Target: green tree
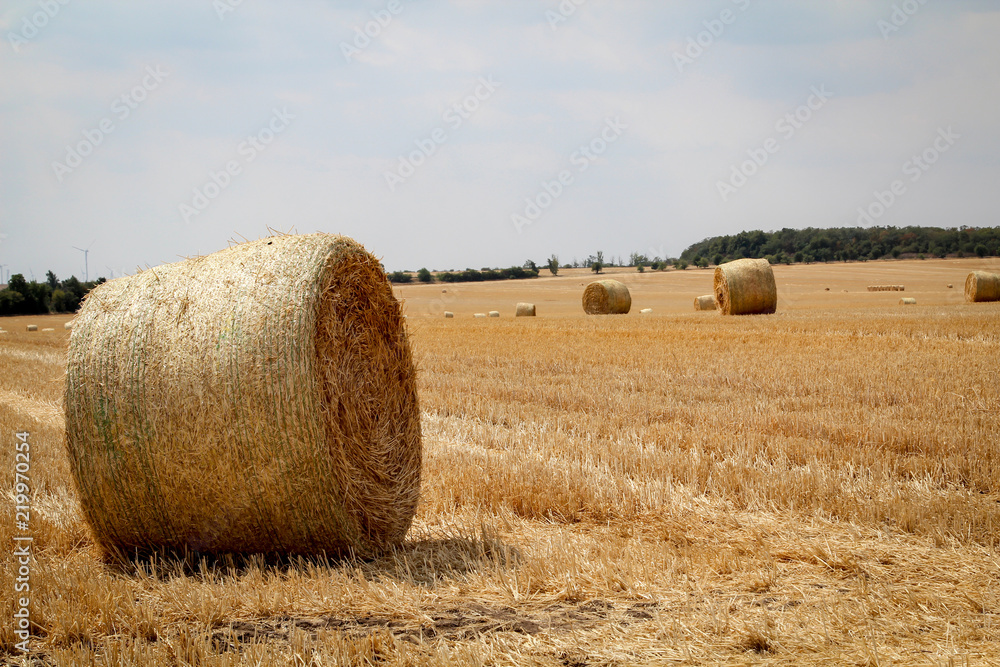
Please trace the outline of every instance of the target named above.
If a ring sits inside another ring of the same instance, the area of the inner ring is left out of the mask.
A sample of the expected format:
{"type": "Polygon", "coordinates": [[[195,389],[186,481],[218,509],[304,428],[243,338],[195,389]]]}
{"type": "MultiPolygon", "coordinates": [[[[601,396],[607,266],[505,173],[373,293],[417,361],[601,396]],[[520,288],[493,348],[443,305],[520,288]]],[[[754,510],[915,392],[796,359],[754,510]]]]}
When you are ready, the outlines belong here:
{"type": "Polygon", "coordinates": [[[596,274],[601,274],[603,267],[603,263],[600,261],[594,261],[591,265],[591,270],[596,274]]]}
{"type": "Polygon", "coordinates": [[[427,283],[432,282],[432,276],[429,270],[425,266],[417,271],[417,278],[420,282],[427,283]]]}
{"type": "Polygon", "coordinates": [[[52,290],[56,290],[60,285],[57,276],[50,269],[46,275],[47,282],[52,290]]]}
{"type": "Polygon", "coordinates": [[[558,257],[554,254],[549,257],[547,264],[549,270],[552,275],[558,275],[559,265],[558,257]]]}

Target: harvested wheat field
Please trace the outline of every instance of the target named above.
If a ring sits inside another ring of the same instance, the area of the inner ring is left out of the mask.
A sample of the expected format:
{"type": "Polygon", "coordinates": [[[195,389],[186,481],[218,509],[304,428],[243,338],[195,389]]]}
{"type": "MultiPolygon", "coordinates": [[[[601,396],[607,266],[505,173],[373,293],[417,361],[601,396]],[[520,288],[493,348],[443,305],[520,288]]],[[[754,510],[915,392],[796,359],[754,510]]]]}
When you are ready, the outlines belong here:
{"type": "MultiPolygon", "coordinates": [[[[83,518],[64,446],[63,394],[69,317],[34,317],[30,322],[58,329],[52,334],[26,333],[26,318],[9,318],[0,348],[0,423],[8,443],[23,430],[31,442],[31,647],[38,657],[55,664],[269,665],[633,665],[637,664],[926,665],[1000,665],[1000,303],[966,303],[960,291],[946,288],[974,270],[996,271],[997,260],[913,261],[774,267],[779,305],[773,316],[715,317],[691,311],[692,298],[711,290],[712,271],[606,272],[629,286],[635,312],[615,318],[587,317],[579,306],[585,272],[494,285],[404,286],[401,290],[417,369],[424,451],[421,497],[412,527],[401,547],[374,560],[228,558],[167,555],[122,564],[104,562],[83,518]],[[542,306],[536,318],[476,319],[474,313],[527,300],[542,306]],[[919,305],[898,309],[899,294],[866,292],[867,285],[900,283],[919,305]]],[[[11,546],[15,530],[13,475],[5,474],[0,540],[11,546]]],[[[15,599],[16,560],[0,558],[3,599],[15,599]]],[[[11,624],[0,624],[0,656],[20,661],[11,624]]],[[[14,468],[13,446],[0,455],[6,471],[14,468]]]]}

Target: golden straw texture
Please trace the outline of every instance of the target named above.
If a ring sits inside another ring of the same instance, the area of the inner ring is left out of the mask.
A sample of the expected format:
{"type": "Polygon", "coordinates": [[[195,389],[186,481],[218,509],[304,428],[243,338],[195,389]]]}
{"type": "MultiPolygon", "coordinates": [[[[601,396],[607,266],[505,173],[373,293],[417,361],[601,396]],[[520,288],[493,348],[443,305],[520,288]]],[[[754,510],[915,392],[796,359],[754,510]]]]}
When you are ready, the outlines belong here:
{"type": "Polygon", "coordinates": [[[402,541],[411,523],[419,495],[421,447],[415,372],[400,307],[377,259],[348,237],[315,234],[271,237],[108,282],[91,291],[73,325],[69,350],[65,399],[67,449],[84,514],[99,545],[114,553],[164,548],[212,553],[374,554],[402,541]]]}
{"type": "Polygon", "coordinates": [[[965,287],[965,297],[968,302],[981,302],[1000,301],[1000,274],[991,273],[982,271],[973,271],[967,277],[965,287]]]}
{"type": "Polygon", "coordinates": [[[722,315],[759,314],[768,314],[776,312],[777,294],[773,272],[767,259],[740,259],[720,265],[716,268],[714,276],[714,295],[717,307],[722,315]]]}
{"type": "Polygon", "coordinates": [[[716,310],[715,296],[710,294],[710,295],[699,296],[694,299],[694,309],[697,311],[716,310]]]}
{"type": "Polygon", "coordinates": [[[534,304],[522,302],[516,303],[516,308],[515,317],[523,317],[528,316],[532,317],[536,316],[536,308],[534,304]]]}
{"type": "Polygon", "coordinates": [[[607,279],[590,283],[585,289],[582,300],[584,310],[588,314],[627,314],[631,307],[631,298],[628,288],[622,283],[616,280],[607,279]]]}

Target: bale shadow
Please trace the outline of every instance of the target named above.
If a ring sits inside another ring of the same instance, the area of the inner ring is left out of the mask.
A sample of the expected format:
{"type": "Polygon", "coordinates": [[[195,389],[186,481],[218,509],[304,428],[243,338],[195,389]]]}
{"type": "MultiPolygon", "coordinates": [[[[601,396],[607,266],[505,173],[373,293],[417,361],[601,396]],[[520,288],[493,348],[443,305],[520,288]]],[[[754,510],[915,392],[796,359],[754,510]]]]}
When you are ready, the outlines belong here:
{"type": "Polygon", "coordinates": [[[461,531],[447,531],[443,533],[427,533],[412,537],[400,545],[372,558],[361,558],[353,554],[227,553],[202,552],[188,548],[182,550],[171,548],[138,548],[128,552],[118,549],[106,549],[103,554],[104,564],[114,573],[125,578],[150,578],[163,581],[178,577],[194,577],[213,580],[238,579],[253,571],[268,571],[284,575],[297,574],[312,576],[335,570],[356,572],[369,579],[388,579],[428,588],[487,569],[512,569],[521,559],[521,553],[515,546],[505,543],[487,529],[481,529],[477,534],[465,534],[461,531]]]}

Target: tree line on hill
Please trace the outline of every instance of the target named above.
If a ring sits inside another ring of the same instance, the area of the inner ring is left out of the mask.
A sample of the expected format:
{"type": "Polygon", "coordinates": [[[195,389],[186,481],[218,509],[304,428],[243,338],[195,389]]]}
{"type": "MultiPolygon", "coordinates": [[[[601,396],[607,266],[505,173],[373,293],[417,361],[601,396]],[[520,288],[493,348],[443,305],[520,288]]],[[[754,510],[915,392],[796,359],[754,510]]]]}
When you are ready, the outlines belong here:
{"type": "Polygon", "coordinates": [[[0,316],[75,312],[88,291],[97,285],[106,281],[102,277],[94,281],[84,282],[79,280],[74,276],[60,281],[52,271],[48,271],[45,282],[27,281],[22,274],[15,274],[10,278],[6,289],[0,290],[0,316]]]}
{"type": "Polygon", "coordinates": [[[800,262],[860,261],[905,257],[935,257],[1000,256],[1000,227],[973,228],[964,226],[957,228],[917,227],[829,228],[784,229],[772,232],[746,231],[733,235],[712,237],[692,245],[682,253],[680,259],[696,264],[706,263],[717,264],[740,258],[767,258],[772,264],[800,262]]]}

